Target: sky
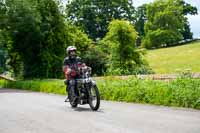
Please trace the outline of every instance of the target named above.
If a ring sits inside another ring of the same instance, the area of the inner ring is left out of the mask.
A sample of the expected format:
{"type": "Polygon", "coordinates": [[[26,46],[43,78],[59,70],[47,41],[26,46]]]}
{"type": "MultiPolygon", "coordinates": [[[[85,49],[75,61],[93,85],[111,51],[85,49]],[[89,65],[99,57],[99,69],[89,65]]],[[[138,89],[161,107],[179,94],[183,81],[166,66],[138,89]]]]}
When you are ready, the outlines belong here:
{"type": "MultiPolygon", "coordinates": [[[[185,0],[185,2],[186,2],[192,5],[192,6],[196,6],[198,10],[198,15],[193,15],[195,16],[189,15],[187,17],[190,24],[191,31],[193,32],[193,37],[196,38],[200,38],[200,0],[185,0]]],[[[155,0],[133,0],[133,4],[136,8],[137,7],[143,4],[152,2],[155,0]]],[[[62,0],[65,1],[64,3],[69,0],[62,0]]]]}
{"type": "MultiPolygon", "coordinates": [[[[196,38],[200,38],[200,0],[185,0],[185,2],[186,2],[192,5],[192,6],[196,6],[198,10],[198,15],[193,15],[195,16],[191,15],[188,15],[187,17],[191,27],[191,31],[193,32],[193,37],[196,38]]],[[[135,7],[137,7],[143,4],[152,2],[155,0],[133,0],[133,3],[135,7]]]]}

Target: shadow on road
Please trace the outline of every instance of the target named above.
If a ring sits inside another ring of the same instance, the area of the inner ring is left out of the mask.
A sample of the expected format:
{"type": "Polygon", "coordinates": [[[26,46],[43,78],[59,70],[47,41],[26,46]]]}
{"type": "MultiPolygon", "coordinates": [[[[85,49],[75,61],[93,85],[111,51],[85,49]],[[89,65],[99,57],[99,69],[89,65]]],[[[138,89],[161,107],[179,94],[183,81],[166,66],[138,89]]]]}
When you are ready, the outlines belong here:
{"type": "Polygon", "coordinates": [[[78,108],[73,108],[74,111],[81,112],[91,112],[104,113],[102,109],[100,109],[96,111],[91,110],[90,107],[76,107],[78,108]]]}

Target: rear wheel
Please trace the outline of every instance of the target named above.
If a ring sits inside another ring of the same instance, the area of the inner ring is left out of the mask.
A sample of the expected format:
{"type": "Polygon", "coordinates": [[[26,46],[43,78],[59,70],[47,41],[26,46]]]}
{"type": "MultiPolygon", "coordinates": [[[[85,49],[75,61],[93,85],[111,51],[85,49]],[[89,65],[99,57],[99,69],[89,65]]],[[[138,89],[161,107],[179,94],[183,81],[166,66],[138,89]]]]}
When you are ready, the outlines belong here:
{"type": "Polygon", "coordinates": [[[100,96],[99,91],[96,85],[94,86],[92,86],[90,90],[89,103],[91,109],[95,111],[99,109],[100,103],[100,96]]]}

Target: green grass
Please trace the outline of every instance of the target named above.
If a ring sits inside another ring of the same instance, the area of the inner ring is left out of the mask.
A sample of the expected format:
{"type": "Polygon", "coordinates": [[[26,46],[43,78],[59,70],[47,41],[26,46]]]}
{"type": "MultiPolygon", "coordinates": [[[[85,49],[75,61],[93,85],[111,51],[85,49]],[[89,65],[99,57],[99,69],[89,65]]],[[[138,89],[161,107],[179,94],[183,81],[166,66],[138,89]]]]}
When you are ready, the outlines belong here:
{"type": "Polygon", "coordinates": [[[179,79],[169,82],[158,81],[150,80],[140,80],[131,78],[127,80],[114,79],[110,78],[111,79],[104,79],[97,81],[103,99],[117,101],[121,101],[139,103],[143,103],[159,105],[172,106],[182,107],[186,107],[200,109],[200,79],[191,79],[187,78],[183,79],[179,79]]]}
{"type": "Polygon", "coordinates": [[[22,81],[24,80],[18,81],[10,81],[0,80],[0,88],[12,88],[28,90],[43,92],[50,93],[60,94],[62,95],[66,94],[65,87],[63,80],[58,80],[51,79],[47,80],[28,80],[22,81]]]}
{"type": "MultiPolygon", "coordinates": [[[[118,78],[112,77],[105,77],[97,80],[97,85],[100,91],[101,97],[102,99],[109,100],[127,102],[152,104],[169,106],[186,107],[191,108],[200,109],[200,79],[189,79],[191,78],[179,79],[168,82],[149,80],[140,80],[132,77],[125,80],[122,80],[118,78]]],[[[62,80],[36,80],[18,81],[14,82],[2,81],[0,79],[0,88],[11,88],[24,89],[42,92],[52,93],[59,94],[65,94],[65,86],[62,80]]]]}
{"type": "Polygon", "coordinates": [[[173,47],[159,49],[151,50],[147,51],[147,61],[149,62],[150,66],[155,72],[156,73],[164,74],[165,73],[176,73],[181,71],[185,71],[187,69],[191,71],[192,72],[200,72],[200,41],[196,41],[185,45],[184,45],[173,47]]]}

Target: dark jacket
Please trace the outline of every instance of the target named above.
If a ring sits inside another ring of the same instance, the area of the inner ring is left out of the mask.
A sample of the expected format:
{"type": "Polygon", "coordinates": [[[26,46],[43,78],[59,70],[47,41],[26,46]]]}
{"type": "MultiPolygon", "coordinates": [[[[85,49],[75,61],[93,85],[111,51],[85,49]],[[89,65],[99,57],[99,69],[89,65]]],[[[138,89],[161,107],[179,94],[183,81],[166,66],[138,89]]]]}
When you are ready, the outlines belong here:
{"type": "Polygon", "coordinates": [[[73,58],[67,57],[64,59],[63,66],[67,66],[73,71],[68,75],[66,75],[67,79],[76,78],[80,77],[79,76],[78,64],[79,65],[83,64],[82,63],[82,61],[80,57],[73,58]]]}
{"type": "Polygon", "coordinates": [[[71,66],[77,65],[77,64],[81,63],[82,65],[82,61],[80,57],[77,57],[73,59],[69,57],[66,57],[64,60],[64,61],[63,65],[66,66],[66,65],[70,66],[70,67],[72,70],[71,66]]]}

